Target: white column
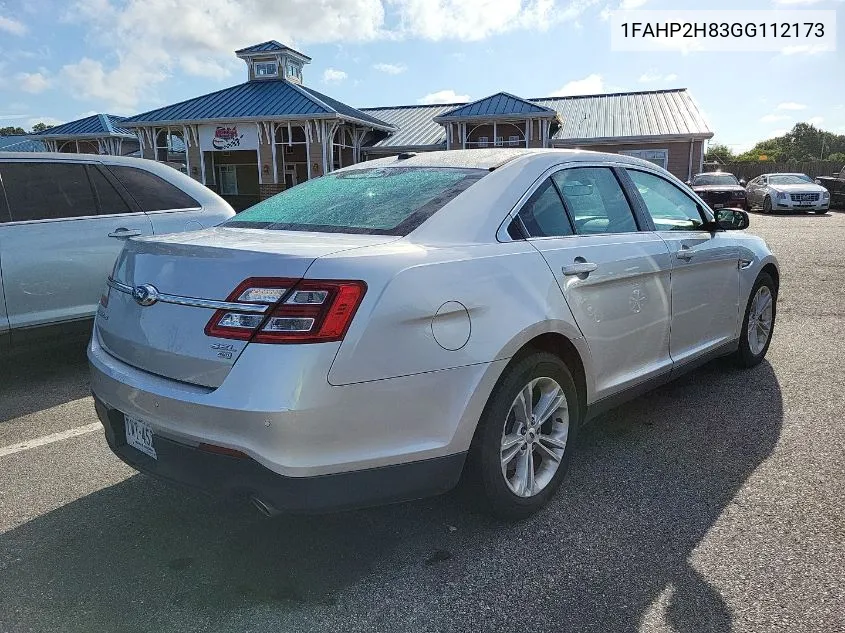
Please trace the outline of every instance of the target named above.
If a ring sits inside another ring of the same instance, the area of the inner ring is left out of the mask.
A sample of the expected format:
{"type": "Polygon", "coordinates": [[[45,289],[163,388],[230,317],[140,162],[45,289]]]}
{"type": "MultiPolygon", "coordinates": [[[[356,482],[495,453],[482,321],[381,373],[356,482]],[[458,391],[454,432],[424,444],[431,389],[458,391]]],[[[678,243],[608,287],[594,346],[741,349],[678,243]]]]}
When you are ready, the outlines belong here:
{"type": "Polygon", "coordinates": [[[312,136],[310,122],[306,121],[306,125],[304,128],[305,132],[306,144],[307,172],[307,176],[309,180],[312,178],[311,159],[310,149],[312,136]]]}
{"type": "Polygon", "coordinates": [[[276,141],[276,124],[272,122],[270,124],[271,142],[272,165],[273,173],[273,180],[274,184],[278,184],[277,154],[276,141]]]}
{"type": "Polygon", "coordinates": [[[189,176],[191,176],[190,153],[190,139],[188,129],[186,126],[183,126],[183,141],[185,145],[186,157],[186,171],[189,176]]]}
{"type": "Polygon", "coordinates": [[[258,170],[259,180],[259,184],[265,184],[263,174],[262,164],[260,148],[263,140],[264,135],[262,132],[262,126],[260,122],[256,122],[258,140],[259,140],[256,151],[257,156],[258,170]]]}
{"type": "Polygon", "coordinates": [[[493,147],[496,147],[497,139],[497,123],[495,120],[493,123],[493,147]]]}

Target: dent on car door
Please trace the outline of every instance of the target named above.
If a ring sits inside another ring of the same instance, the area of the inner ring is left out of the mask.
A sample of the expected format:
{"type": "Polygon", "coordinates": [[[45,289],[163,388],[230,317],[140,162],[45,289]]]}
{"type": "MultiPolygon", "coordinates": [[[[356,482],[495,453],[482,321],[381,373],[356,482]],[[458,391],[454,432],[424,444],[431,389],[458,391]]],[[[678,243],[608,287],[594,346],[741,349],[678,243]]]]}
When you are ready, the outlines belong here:
{"type": "Polygon", "coordinates": [[[17,329],[91,318],[117,255],[128,237],[151,234],[152,228],[148,218],[127,204],[95,164],[64,162],[14,161],[0,164],[0,168],[7,196],[11,221],[0,226],[0,248],[3,252],[2,269],[8,318],[14,336],[17,329]]]}
{"type": "Polygon", "coordinates": [[[563,169],[542,183],[521,209],[518,216],[532,244],[545,258],[589,346],[595,370],[595,399],[602,399],[672,367],[669,352],[669,298],[670,262],[666,243],[651,232],[640,232],[632,210],[612,168],[598,166],[563,169]]]}
{"type": "Polygon", "coordinates": [[[672,310],[670,351],[674,363],[683,363],[735,339],[738,331],[739,287],[738,246],[729,233],[702,228],[708,219],[702,205],[669,180],[655,173],[629,168],[627,173],[640,197],[639,201],[649,215],[659,236],[667,243],[671,254],[672,268],[671,286],[672,310]]]}

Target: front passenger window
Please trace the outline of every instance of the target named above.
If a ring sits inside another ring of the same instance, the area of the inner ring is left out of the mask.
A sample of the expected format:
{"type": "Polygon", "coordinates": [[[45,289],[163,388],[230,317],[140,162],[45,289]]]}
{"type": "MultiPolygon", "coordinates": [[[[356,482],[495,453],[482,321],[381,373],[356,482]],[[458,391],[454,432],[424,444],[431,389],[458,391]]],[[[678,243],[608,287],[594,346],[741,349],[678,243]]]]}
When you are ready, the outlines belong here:
{"type": "Polygon", "coordinates": [[[684,230],[696,230],[704,224],[704,219],[699,209],[699,205],[676,186],[668,181],[650,173],[629,169],[628,172],[643,199],[657,231],[684,230]]]}

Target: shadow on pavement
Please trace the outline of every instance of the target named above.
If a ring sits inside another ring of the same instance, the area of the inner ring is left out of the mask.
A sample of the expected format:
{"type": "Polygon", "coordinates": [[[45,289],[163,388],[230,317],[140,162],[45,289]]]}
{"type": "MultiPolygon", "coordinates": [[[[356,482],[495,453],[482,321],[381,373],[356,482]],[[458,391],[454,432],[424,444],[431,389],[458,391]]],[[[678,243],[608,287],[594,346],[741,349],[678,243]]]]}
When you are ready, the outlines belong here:
{"type": "Polygon", "coordinates": [[[42,349],[31,355],[18,353],[8,358],[0,358],[0,423],[66,403],[90,395],[89,375],[84,342],[73,345],[64,345],[58,348],[46,350],[42,349]]]}
{"type": "Polygon", "coordinates": [[[722,512],[735,501],[739,488],[774,449],[782,425],[782,401],[775,375],[768,362],[748,372],[735,369],[726,361],[718,361],[605,416],[582,431],[568,479],[548,509],[519,524],[502,524],[462,508],[457,495],[376,509],[327,516],[266,519],[246,508],[232,507],[138,475],[69,504],[0,535],[0,631],[301,631],[369,630],[390,631],[635,631],[655,618],[679,633],[730,632],[732,616],[722,598],[688,562],[691,553],[722,512]]]}

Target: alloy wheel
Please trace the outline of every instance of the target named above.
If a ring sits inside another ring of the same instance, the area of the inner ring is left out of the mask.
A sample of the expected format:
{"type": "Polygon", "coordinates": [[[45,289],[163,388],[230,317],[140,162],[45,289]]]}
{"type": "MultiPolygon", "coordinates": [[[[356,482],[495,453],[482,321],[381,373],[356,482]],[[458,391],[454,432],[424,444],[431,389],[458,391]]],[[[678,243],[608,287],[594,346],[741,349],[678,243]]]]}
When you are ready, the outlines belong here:
{"type": "Polygon", "coordinates": [[[532,380],[522,389],[512,403],[504,424],[501,442],[501,470],[506,483],[511,492],[521,497],[531,497],[542,491],[550,482],[559,468],[566,446],[569,429],[569,414],[566,396],[560,385],[553,378],[541,377],[532,380]]]}
{"type": "Polygon", "coordinates": [[[762,352],[771,334],[773,319],[773,297],[770,289],[763,284],[757,290],[751,304],[748,320],[747,334],[750,351],[756,356],[762,352]]]}

